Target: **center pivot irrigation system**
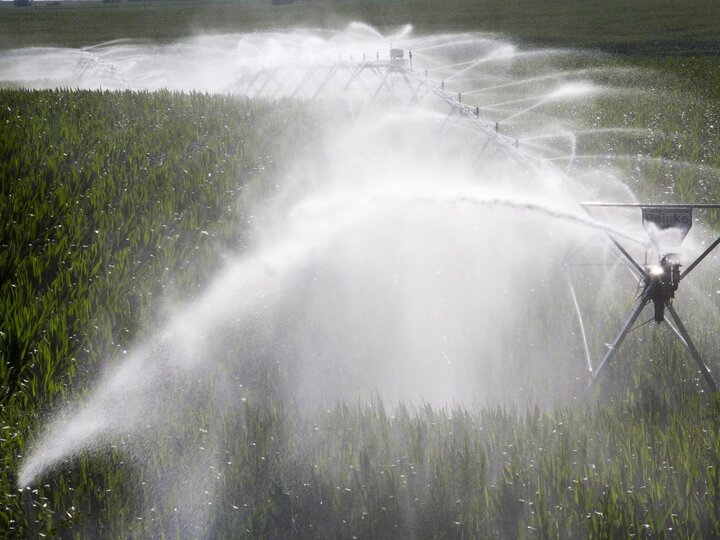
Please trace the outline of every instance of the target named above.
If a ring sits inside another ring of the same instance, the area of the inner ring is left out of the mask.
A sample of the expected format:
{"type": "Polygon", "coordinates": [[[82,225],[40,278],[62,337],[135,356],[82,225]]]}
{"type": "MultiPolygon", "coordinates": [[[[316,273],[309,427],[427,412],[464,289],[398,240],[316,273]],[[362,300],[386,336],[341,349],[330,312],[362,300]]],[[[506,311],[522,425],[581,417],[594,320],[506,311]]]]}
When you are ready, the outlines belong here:
{"type": "MultiPolygon", "coordinates": [[[[444,126],[453,118],[471,122],[486,139],[478,147],[478,157],[490,157],[501,151],[530,173],[538,173],[548,162],[548,158],[524,151],[518,140],[502,132],[500,123],[480,118],[480,108],[463,103],[463,94],[449,92],[444,81],[436,81],[429,77],[428,70],[414,70],[412,52],[391,47],[388,60],[381,60],[379,52],[369,61],[364,53],[359,61],[353,59],[308,65],[296,64],[250,71],[240,74],[232,91],[252,97],[297,97],[313,100],[319,96],[358,97],[362,107],[355,116],[360,117],[377,101],[389,95],[396,103],[412,106],[429,97],[433,97],[448,110],[444,126]]],[[[692,226],[693,209],[720,209],[720,204],[658,204],[589,202],[580,204],[592,217],[592,208],[639,208],[642,212],[642,222],[656,248],[658,259],[656,264],[640,265],[611,233],[607,233],[619,256],[626,259],[634,275],[639,279],[640,291],[636,305],[597,367],[593,368],[587,339],[573,284],[568,275],[570,289],[579,321],[590,378],[585,391],[586,395],[596,384],[602,371],[615,355],[645,307],[652,302],[654,309],[654,320],[658,323],[666,322],[694,359],[711,389],[717,391],[718,387],[707,365],[699,353],[672,303],[680,283],[720,242],[720,237],[682,271],[678,253],[664,252],[661,244],[679,247],[692,226]],[[673,321],[666,321],[666,311],[673,321]]],[[[575,158],[573,147],[567,159],[569,168],[575,158]]]]}

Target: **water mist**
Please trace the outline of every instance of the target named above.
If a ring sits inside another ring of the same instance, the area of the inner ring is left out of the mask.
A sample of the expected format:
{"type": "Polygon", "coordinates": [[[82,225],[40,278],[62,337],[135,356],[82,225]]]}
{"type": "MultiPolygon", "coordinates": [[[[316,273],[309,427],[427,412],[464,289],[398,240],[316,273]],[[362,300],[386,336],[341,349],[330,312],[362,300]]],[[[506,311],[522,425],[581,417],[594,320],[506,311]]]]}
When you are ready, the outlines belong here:
{"type": "MultiPolygon", "coordinates": [[[[586,370],[571,296],[564,285],[564,264],[580,250],[585,260],[610,259],[605,233],[611,231],[635,249],[644,250],[646,235],[630,215],[609,222],[588,216],[577,203],[593,197],[627,201],[633,195],[618,173],[583,157],[585,136],[568,111],[614,89],[593,81],[614,70],[598,67],[569,70],[560,67],[568,57],[593,66],[593,58],[569,51],[520,49],[492,36],[474,34],[414,36],[408,27],[388,37],[357,23],[342,31],[310,31],[204,36],[158,47],[123,41],[82,49],[29,49],[5,52],[0,58],[0,74],[29,86],[189,90],[248,93],[238,79],[263,69],[275,68],[282,84],[267,87],[274,97],[288,96],[307,70],[324,62],[386,56],[389,45],[413,51],[415,68],[477,108],[477,117],[517,147],[517,159],[495,143],[491,135],[449,111],[445,103],[430,93],[412,107],[405,100],[384,99],[365,109],[370,93],[349,95],[331,84],[316,97],[333,103],[345,116],[326,121],[322,148],[306,148],[282,166],[291,183],[272,200],[255,201],[254,241],[247,251],[232,256],[201,295],[167,310],[156,333],[107,366],[88,394],[50,417],[19,472],[18,486],[32,485],[43,473],[75,456],[114,445],[139,462],[153,463],[155,488],[177,508],[179,527],[189,535],[207,535],[227,462],[224,427],[250,403],[276,400],[306,416],[323,407],[379,398],[390,406],[400,403],[439,405],[501,403],[554,405],[573,401],[585,384],[586,370]]],[[[591,300],[614,296],[605,281],[588,279],[580,287],[591,300]]],[[[607,270],[607,277],[628,280],[620,263],[607,270]]]]}

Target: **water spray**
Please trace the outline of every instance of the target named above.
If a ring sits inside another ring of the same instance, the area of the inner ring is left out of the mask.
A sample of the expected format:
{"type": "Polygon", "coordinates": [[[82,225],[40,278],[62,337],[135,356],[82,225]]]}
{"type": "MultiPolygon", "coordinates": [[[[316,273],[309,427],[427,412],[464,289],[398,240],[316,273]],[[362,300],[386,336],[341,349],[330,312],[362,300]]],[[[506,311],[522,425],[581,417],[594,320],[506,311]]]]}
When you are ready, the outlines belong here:
{"type": "MultiPolygon", "coordinates": [[[[573,164],[573,173],[587,171],[576,146],[577,126],[564,117],[532,127],[545,107],[593,96],[595,85],[574,83],[579,72],[539,65],[517,80],[513,63],[560,57],[561,51],[518,51],[515,46],[487,36],[472,34],[413,37],[406,28],[389,38],[362,24],[343,32],[302,31],[204,37],[147,51],[144,45],[122,42],[84,50],[16,51],[0,56],[1,75],[33,84],[90,88],[198,90],[264,99],[285,98],[350,103],[353,121],[329,133],[325,148],[308,150],[309,157],[286,162],[287,174],[298,182],[275,200],[256,202],[267,216],[258,227],[256,246],[232,259],[203,294],[188,304],[176,306],[155,336],[135,346],[119,368],[109,369],[79,406],[61,412],[48,423],[24,461],[19,484],[29,485],[51,467],[81,452],[97,449],[121,436],[139,437],[145,424],[180,430],[197,420],[190,415],[164,416],[159,412],[183,402],[182,388],[197,386],[203,373],[222,389],[204,404],[237,412],[242,405],[225,363],[232,345],[233,362],[294,368],[279,395],[302,410],[377,394],[387,401],[437,404],[546,399],[553,406],[555,397],[544,383],[572,388],[579,350],[569,348],[561,325],[574,325],[573,304],[580,318],[591,388],[647,304],[654,303],[658,323],[669,315],[678,326],[673,328],[715,389],[715,383],[671,304],[682,279],[720,243],[719,239],[683,271],[674,251],[662,251],[652,265],[637,264],[620,242],[639,241],[633,232],[584,214],[578,202],[597,192],[626,195],[630,189],[619,179],[605,176],[601,186],[587,184],[554,163],[573,164]],[[606,234],[643,285],[637,307],[597,369],[593,368],[575,288],[570,280],[573,303],[545,328],[547,302],[562,302],[552,293],[561,251],[572,242],[588,244],[606,234]],[[567,377],[562,380],[545,368],[566,361],[567,377]],[[131,385],[135,373],[145,369],[143,385],[131,385]],[[473,74],[475,87],[460,88],[461,81],[473,74]],[[522,357],[516,373],[507,371],[522,357]]],[[[656,228],[658,243],[698,205],[674,207],[642,205],[645,221],[656,228]]],[[[221,466],[222,441],[217,438],[199,464],[221,466]]],[[[178,442],[180,461],[194,461],[197,448],[178,442]]],[[[149,449],[138,443],[127,450],[145,458],[149,449]]]]}

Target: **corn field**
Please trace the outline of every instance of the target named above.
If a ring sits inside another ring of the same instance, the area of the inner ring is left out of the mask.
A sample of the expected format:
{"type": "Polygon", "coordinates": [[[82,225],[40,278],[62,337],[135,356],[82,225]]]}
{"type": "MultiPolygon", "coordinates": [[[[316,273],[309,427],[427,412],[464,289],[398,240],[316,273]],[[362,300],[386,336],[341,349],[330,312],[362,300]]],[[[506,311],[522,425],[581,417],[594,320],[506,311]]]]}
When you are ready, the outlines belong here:
{"type": "MultiPolygon", "coordinates": [[[[172,463],[145,465],[125,462],[122,448],[84,454],[66,461],[31,490],[16,489],[16,470],[45,414],[93,381],[103,362],[121,358],[129,342],[153,331],[153,311],[165,296],[193,297],[221,262],[224,251],[241,252],[252,239],[246,202],[269,196],[278,182],[278,161],[321,139],[322,123],[314,105],[289,101],[274,103],[200,94],[80,91],[65,89],[44,91],[0,90],[0,390],[0,535],[10,538],[153,537],[182,532],[175,515],[177,500],[157,498],[152,472],[180,465],[172,463]]],[[[416,538],[578,538],[653,537],[708,538],[720,536],[720,398],[698,391],[679,348],[668,350],[662,363],[639,347],[608,376],[606,400],[594,406],[582,404],[552,411],[498,406],[443,408],[400,406],[389,412],[378,399],[366,404],[345,404],[301,414],[272,395],[274,372],[266,376],[267,391],[249,395],[239,416],[199,410],[198,415],[215,415],[227,446],[222,488],[207,502],[220,508],[210,530],[197,532],[211,538],[416,538]]],[[[648,66],[669,72],[659,98],[632,109],[600,100],[588,114],[587,124],[652,127],[653,138],[634,142],[611,140],[607,146],[618,154],[635,154],[718,167],[720,160],[717,60],[651,61],[648,66]]],[[[650,160],[632,188],[650,197],[672,190],[672,197],[702,201],[718,200],[720,189],[703,174],[650,160]]],[[[188,426],[183,439],[202,445],[203,434],[188,426]]],[[[168,444],[169,436],[159,433],[156,444],[168,444]]],[[[697,321],[705,336],[715,329],[697,321]]]]}

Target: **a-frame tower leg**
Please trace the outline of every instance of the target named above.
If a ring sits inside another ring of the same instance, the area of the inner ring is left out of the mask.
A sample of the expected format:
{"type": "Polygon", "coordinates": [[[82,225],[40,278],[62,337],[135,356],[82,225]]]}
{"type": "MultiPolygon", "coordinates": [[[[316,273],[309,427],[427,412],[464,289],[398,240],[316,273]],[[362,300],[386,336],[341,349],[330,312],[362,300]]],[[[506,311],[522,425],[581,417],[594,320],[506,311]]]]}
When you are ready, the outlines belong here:
{"type": "Polygon", "coordinates": [[[631,330],[633,325],[641,313],[643,309],[648,302],[648,298],[644,295],[639,299],[635,308],[626,321],[604,357],[593,373],[585,391],[586,395],[595,385],[602,370],[617,352],[622,343],[631,330]]]}
{"type": "Polygon", "coordinates": [[[709,369],[698,352],[695,346],[683,324],[679,316],[672,305],[669,303],[665,305],[677,328],[678,335],[686,348],[697,364],[699,368],[713,392],[718,392],[718,387],[709,369]]]}

